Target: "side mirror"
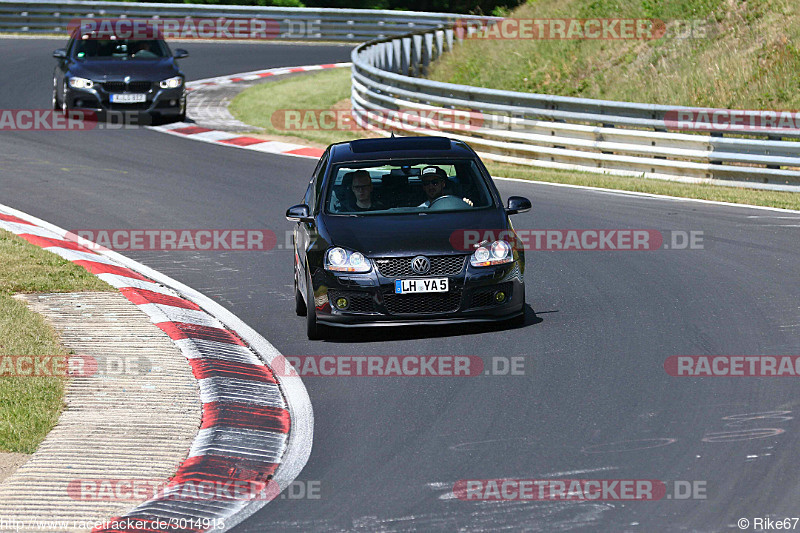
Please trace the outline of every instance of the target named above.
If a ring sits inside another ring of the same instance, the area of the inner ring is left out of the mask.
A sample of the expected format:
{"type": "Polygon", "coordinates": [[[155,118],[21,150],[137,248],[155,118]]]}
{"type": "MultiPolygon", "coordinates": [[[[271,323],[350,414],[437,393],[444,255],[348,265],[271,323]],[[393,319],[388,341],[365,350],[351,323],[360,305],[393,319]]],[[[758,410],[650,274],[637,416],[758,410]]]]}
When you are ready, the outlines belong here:
{"type": "Polygon", "coordinates": [[[54,50],[52,54],[53,57],[59,59],[65,59],[67,58],[67,54],[65,49],[64,48],[61,48],[54,50]]]}
{"type": "Polygon", "coordinates": [[[184,49],[176,49],[174,52],[173,57],[177,59],[179,59],[184,58],[189,56],[189,52],[184,49]]]}
{"type": "Polygon", "coordinates": [[[530,210],[532,206],[530,201],[526,198],[517,196],[510,196],[508,199],[507,208],[505,208],[506,214],[511,215],[526,212],[530,210]]]}
{"type": "Polygon", "coordinates": [[[286,219],[290,221],[297,222],[301,222],[310,223],[314,221],[314,218],[310,216],[309,207],[305,204],[299,204],[289,208],[286,212],[286,219]]]}

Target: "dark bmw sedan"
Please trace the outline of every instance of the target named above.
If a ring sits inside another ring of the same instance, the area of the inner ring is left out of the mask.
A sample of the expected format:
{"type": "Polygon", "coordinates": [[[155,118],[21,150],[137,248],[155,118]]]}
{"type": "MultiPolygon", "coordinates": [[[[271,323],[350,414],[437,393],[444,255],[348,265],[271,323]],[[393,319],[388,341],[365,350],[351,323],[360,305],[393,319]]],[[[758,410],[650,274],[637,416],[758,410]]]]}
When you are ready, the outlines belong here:
{"type": "Polygon", "coordinates": [[[308,338],[321,338],[324,326],[402,325],[524,320],[524,251],[517,248],[508,215],[529,210],[532,204],[526,198],[510,197],[505,207],[490,176],[475,152],[465,143],[441,137],[408,137],[384,139],[367,139],[331,145],[318,162],[302,203],[287,209],[286,218],[297,223],[294,230],[294,277],[297,314],[306,317],[308,338]],[[497,235],[497,240],[464,239],[465,235],[497,235]]]}
{"type": "Polygon", "coordinates": [[[59,61],[54,71],[52,104],[54,109],[62,109],[65,113],[71,109],[88,110],[107,117],[113,113],[151,117],[157,119],[184,120],[186,102],[184,76],[175,60],[189,55],[185,50],[177,49],[173,54],[163,39],[106,39],[76,33],[71,37],[66,48],[56,49],[52,55],[59,61]]]}

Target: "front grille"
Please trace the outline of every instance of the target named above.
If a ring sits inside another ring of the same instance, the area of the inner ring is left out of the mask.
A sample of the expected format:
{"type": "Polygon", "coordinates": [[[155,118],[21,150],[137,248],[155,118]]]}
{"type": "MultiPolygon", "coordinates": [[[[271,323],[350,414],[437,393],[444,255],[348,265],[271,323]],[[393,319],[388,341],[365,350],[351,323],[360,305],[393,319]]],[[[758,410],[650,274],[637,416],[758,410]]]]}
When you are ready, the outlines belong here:
{"type": "Polygon", "coordinates": [[[512,283],[507,282],[500,284],[475,290],[473,293],[470,307],[475,308],[486,307],[508,302],[511,297],[512,283]],[[494,293],[499,290],[502,290],[506,295],[506,299],[502,302],[498,303],[494,298],[494,293]]]}
{"type": "MultiPolygon", "coordinates": [[[[447,256],[433,256],[429,257],[431,266],[430,271],[423,276],[452,276],[462,272],[467,255],[449,255],[447,256]]],[[[379,271],[383,276],[392,278],[407,277],[420,277],[420,275],[411,269],[411,263],[414,257],[403,257],[403,258],[375,259],[379,271]]]]}
{"type": "Polygon", "coordinates": [[[335,303],[336,299],[343,296],[348,298],[350,304],[346,312],[365,313],[370,313],[374,311],[372,298],[370,293],[351,291],[340,291],[330,290],[328,294],[330,303],[333,305],[335,303]]]}
{"type": "Polygon", "coordinates": [[[457,311],[460,305],[462,291],[459,289],[454,289],[444,293],[401,294],[387,293],[383,295],[384,303],[389,313],[394,315],[405,314],[428,314],[453,312],[457,311]]]}
{"type": "Polygon", "coordinates": [[[150,91],[151,87],[152,87],[152,83],[148,81],[132,81],[128,83],[128,91],[136,93],[141,93],[150,91]]]}
{"type": "Polygon", "coordinates": [[[132,81],[127,83],[120,81],[110,81],[108,82],[103,82],[102,85],[105,91],[109,93],[120,93],[125,92],[144,93],[150,91],[153,82],[145,81],[132,81]]]}
{"type": "Polygon", "coordinates": [[[102,85],[105,91],[112,93],[117,93],[125,91],[125,83],[120,81],[113,81],[111,82],[104,82],[102,85]]]}

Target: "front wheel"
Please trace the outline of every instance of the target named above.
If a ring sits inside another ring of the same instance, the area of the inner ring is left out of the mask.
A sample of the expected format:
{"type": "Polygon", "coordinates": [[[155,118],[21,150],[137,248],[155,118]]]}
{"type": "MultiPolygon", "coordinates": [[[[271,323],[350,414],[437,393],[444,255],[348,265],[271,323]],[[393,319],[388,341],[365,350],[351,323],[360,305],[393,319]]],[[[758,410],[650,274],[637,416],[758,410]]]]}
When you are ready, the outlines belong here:
{"type": "Polygon", "coordinates": [[[52,104],[52,109],[55,110],[60,110],[60,105],[58,99],[57,83],[55,79],[55,77],[53,81],[52,104]]]}
{"type": "Polygon", "coordinates": [[[294,278],[294,284],[296,311],[297,316],[306,316],[307,312],[307,307],[302,294],[299,289],[296,272],[294,278]]]}
{"type": "Polygon", "coordinates": [[[517,316],[509,320],[509,325],[512,327],[521,327],[525,325],[526,317],[525,319],[526,298],[525,293],[523,287],[523,292],[522,313],[518,316],[517,316]]]}
{"type": "Polygon", "coordinates": [[[321,339],[321,331],[322,327],[317,323],[316,314],[316,309],[312,282],[310,276],[307,277],[306,302],[307,302],[306,323],[307,338],[310,340],[317,340],[321,339]]]}

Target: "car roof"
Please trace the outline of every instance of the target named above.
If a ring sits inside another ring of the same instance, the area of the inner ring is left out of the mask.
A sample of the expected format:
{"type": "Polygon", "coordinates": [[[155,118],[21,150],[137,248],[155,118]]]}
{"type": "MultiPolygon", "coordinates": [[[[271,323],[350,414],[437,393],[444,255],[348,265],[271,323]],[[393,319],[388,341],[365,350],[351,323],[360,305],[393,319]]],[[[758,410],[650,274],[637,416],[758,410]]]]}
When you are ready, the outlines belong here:
{"type": "Polygon", "coordinates": [[[340,143],[331,145],[331,162],[336,163],[343,162],[437,157],[474,159],[476,155],[472,149],[464,142],[450,139],[445,137],[414,136],[416,137],[402,137],[363,139],[340,143]]]}

